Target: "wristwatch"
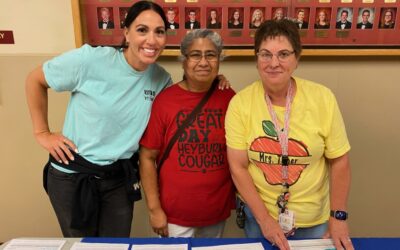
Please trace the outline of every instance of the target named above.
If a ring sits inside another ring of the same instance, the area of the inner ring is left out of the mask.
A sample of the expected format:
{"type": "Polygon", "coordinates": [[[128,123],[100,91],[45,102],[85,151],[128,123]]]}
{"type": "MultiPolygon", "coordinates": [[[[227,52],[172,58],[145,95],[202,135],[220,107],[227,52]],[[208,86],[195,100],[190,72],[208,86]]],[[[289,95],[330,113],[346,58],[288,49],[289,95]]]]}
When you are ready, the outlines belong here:
{"type": "Polygon", "coordinates": [[[346,211],[336,210],[331,210],[330,212],[330,216],[333,217],[338,220],[347,220],[348,216],[348,213],[346,211]]]}

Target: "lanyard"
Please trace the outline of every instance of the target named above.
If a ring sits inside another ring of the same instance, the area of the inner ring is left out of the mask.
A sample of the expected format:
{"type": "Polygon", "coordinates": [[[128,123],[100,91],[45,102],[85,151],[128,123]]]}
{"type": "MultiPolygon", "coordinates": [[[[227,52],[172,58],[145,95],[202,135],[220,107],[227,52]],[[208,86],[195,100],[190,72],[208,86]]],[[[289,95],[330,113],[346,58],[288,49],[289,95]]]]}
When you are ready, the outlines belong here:
{"type": "Polygon", "coordinates": [[[276,113],[273,108],[271,101],[267,93],[265,93],[265,98],[269,112],[271,116],[275,131],[277,133],[282,152],[282,158],[281,162],[282,166],[282,177],[283,181],[282,185],[287,186],[289,158],[288,157],[288,145],[289,123],[291,109],[291,105],[293,100],[293,88],[291,78],[289,81],[289,85],[286,97],[286,101],[284,119],[284,127],[282,130],[279,124],[276,113]]]}

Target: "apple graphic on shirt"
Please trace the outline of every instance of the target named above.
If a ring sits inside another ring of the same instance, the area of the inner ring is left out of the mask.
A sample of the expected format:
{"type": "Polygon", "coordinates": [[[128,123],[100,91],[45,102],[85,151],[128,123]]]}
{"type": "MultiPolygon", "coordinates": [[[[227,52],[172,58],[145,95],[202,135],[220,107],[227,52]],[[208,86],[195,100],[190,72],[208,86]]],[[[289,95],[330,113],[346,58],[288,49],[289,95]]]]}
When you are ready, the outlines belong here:
{"type": "MultiPolygon", "coordinates": [[[[271,156],[270,160],[262,160],[258,161],[253,159],[254,164],[261,169],[267,182],[272,185],[282,185],[282,172],[281,157],[282,151],[274,125],[271,121],[263,121],[262,123],[263,129],[267,136],[258,137],[251,143],[250,150],[256,152],[260,152],[260,160],[262,155],[267,155],[271,156]]],[[[288,172],[288,178],[287,182],[290,186],[297,182],[302,172],[309,164],[299,159],[306,157],[309,157],[310,155],[305,144],[292,138],[288,138],[288,155],[289,159],[288,172]]]]}

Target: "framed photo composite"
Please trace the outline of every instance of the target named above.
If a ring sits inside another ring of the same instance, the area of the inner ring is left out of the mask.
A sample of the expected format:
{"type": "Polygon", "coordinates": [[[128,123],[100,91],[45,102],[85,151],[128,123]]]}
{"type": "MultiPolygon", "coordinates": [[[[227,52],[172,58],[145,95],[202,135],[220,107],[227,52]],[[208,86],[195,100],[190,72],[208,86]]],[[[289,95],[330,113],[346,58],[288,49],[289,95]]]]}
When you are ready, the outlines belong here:
{"type": "MultiPolygon", "coordinates": [[[[180,42],[183,36],[192,29],[203,28],[213,29],[223,37],[226,55],[249,56],[254,54],[252,48],[256,29],[263,20],[288,18],[297,23],[304,48],[303,55],[326,56],[382,56],[400,56],[400,0],[153,0],[163,7],[169,23],[167,29],[167,47],[162,55],[178,55],[180,42]]],[[[129,8],[136,0],[71,0],[74,18],[75,38],[77,46],[87,43],[94,46],[106,45],[117,46],[123,41],[124,20],[129,8]]]]}

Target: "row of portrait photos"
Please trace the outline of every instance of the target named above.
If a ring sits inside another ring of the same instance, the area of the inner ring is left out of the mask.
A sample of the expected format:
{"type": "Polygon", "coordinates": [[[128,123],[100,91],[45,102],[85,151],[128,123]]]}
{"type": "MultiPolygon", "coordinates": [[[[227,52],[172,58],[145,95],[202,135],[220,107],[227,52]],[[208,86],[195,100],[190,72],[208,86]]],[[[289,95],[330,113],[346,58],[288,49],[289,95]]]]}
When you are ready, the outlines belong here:
{"type": "MultiPolygon", "coordinates": [[[[205,26],[201,21],[202,9],[199,7],[176,7],[163,7],[168,20],[168,29],[194,29],[201,28],[220,29],[224,28],[233,29],[241,29],[246,28],[255,29],[266,19],[277,19],[288,18],[296,22],[300,30],[312,28],[317,29],[328,29],[332,28],[339,29],[349,29],[353,28],[360,29],[394,29],[396,25],[397,8],[393,7],[383,7],[379,8],[371,7],[362,7],[358,8],[346,7],[340,7],[336,9],[335,14],[331,7],[316,7],[311,18],[312,8],[304,7],[299,7],[295,8],[291,16],[287,7],[271,7],[271,16],[267,18],[266,13],[267,8],[261,7],[227,7],[227,17],[223,18],[223,13],[225,7],[207,7],[205,11],[207,17],[205,26]],[[184,21],[180,20],[180,14],[182,10],[184,13],[184,21]],[[245,16],[248,16],[247,20],[243,20],[245,16]]],[[[115,7],[116,12],[114,15],[114,7],[101,6],[97,8],[98,29],[124,29],[124,20],[130,7],[115,7]]]]}

